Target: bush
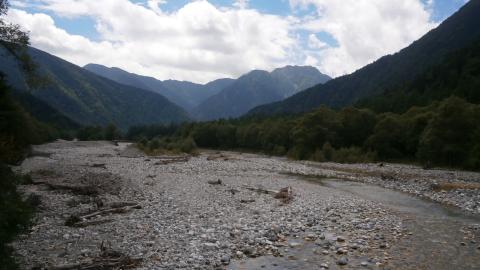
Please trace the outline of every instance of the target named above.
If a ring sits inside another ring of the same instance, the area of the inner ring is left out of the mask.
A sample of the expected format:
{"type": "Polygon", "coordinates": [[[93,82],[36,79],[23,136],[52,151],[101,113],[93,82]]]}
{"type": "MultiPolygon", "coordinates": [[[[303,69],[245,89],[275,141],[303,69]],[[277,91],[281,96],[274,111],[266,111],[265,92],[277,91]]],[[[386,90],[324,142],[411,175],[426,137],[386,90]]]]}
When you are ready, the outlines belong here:
{"type": "Polygon", "coordinates": [[[16,267],[14,260],[10,257],[11,249],[6,245],[10,242],[14,240],[16,236],[27,228],[33,213],[33,209],[29,204],[29,203],[23,200],[17,191],[16,186],[22,179],[14,174],[8,166],[0,164],[0,233],[0,269],[15,269],[16,267]]]}
{"type": "Polygon", "coordinates": [[[361,163],[370,162],[374,160],[374,154],[370,152],[364,153],[361,148],[355,147],[352,147],[348,148],[341,148],[335,151],[333,157],[333,161],[340,163],[361,163]]]}
{"type": "Polygon", "coordinates": [[[193,138],[189,137],[185,138],[177,137],[169,137],[165,138],[155,138],[149,141],[143,139],[137,143],[137,147],[148,155],[152,155],[171,154],[185,153],[192,154],[196,154],[197,150],[197,146],[193,138]]]}

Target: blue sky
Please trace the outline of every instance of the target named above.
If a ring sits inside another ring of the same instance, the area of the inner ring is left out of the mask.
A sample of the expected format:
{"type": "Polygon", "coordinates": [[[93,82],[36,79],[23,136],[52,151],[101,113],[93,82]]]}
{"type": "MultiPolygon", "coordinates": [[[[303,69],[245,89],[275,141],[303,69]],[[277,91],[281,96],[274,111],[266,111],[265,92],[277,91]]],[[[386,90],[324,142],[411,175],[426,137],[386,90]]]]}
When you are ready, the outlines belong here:
{"type": "Polygon", "coordinates": [[[287,64],[310,65],[317,67],[322,72],[334,77],[348,73],[386,54],[393,53],[406,46],[440,23],[465,4],[465,0],[372,0],[368,1],[352,0],[154,0],[11,0],[12,10],[10,17],[32,33],[32,45],[80,65],[90,62],[97,62],[110,66],[118,66],[127,70],[164,79],[171,78],[203,82],[220,77],[236,77],[252,69],[270,69],[287,64]],[[143,51],[130,51],[136,47],[143,47],[143,51]],[[132,11],[133,4],[143,7],[132,11]],[[196,35],[205,32],[204,36],[196,35]]]}
{"type": "MultiPolygon", "coordinates": [[[[98,40],[98,34],[95,29],[95,22],[93,19],[86,17],[71,19],[58,16],[53,12],[46,12],[38,8],[30,8],[24,8],[31,12],[44,12],[53,17],[57,25],[72,34],[83,35],[92,39],[98,40]]],[[[293,10],[288,0],[250,0],[248,4],[252,8],[264,13],[273,14],[282,16],[297,15],[306,15],[314,11],[312,7],[306,10],[302,9],[293,10]]],[[[436,22],[441,22],[455,12],[464,4],[464,0],[437,0],[433,2],[432,12],[433,10],[432,20],[436,22]]],[[[192,0],[170,0],[162,4],[162,10],[169,12],[175,12],[192,0]]],[[[209,0],[209,2],[219,7],[226,7],[231,6],[236,2],[232,0],[209,0]]],[[[328,43],[334,45],[336,42],[330,35],[323,33],[323,40],[328,43]]],[[[146,0],[132,0],[132,2],[139,4],[145,4],[146,0]]],[[[421,0],[426,4],[429,0],[421,0]]]]}

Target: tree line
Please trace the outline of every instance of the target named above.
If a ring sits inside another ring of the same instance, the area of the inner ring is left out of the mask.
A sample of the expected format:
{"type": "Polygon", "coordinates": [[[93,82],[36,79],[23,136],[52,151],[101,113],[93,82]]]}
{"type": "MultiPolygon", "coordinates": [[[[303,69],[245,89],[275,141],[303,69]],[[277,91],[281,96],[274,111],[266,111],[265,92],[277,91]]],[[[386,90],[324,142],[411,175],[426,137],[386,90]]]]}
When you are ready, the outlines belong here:
{"type": "Polygon", "coordinates": [[[173,141],[190,139],[197,147],[219,149],[233,149],[257,151],[273,155],[286,155],[291,158],[302,160],[329,161],[353,163],[357,162],[380,161],[409,162],[419,163],[428,166],[444,166],[480,170],[480,105],[471,104],[461,98],[453,96],[441,101],[436,101],[427,106],[414,107],[403,113],[376,113],[370,109],[350,107],[338,111],[323,106],[305,115],[264,118],[247,118],[196,123],[187,123],[177,127],[175,131],[164,132],[152,137],[152,126],[141,128],[135,127],[135,139],[143,141],[143,145],[148,145],[148,139],[173,141]]]}

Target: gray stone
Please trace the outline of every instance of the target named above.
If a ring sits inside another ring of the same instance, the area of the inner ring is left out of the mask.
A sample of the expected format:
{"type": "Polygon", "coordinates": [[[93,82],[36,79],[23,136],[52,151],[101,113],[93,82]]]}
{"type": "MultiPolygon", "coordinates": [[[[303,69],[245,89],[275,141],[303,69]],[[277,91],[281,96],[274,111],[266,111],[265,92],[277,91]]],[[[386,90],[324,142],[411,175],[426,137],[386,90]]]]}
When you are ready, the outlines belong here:
{"type": "Polygon", "coordinates": [[[337,264],[340,265],[347,265],[348,263],[348,258],[344,256],[342,257],[341,258],[337,260],[337,264]]]}

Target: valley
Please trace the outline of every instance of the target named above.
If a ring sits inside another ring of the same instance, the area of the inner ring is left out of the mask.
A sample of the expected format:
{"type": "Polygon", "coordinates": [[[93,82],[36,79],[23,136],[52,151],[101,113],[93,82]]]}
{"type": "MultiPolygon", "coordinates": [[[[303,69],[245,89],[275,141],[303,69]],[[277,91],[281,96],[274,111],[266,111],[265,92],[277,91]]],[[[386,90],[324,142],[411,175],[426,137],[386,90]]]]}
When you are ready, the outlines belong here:
{"type": "Polygon", "coordinates": [[[26,194],[34,194],[41,203],[33,227],[13,244],[23,268],[71,269],[76,265],[88,266],[105,258],[105,247],[129,258],[140,269],[412,269],[422,265],[423,269],[477,269],[480,255],[480,222],[478,216],[480,189],[443,189],[439,186],[443,181],[460,186],[478,185],[479,174],[459,171],[426,170],[413,166],[390,164],[364,164],[350,165],[297,161],[245,153],[202,150],[198,156],[146,156],[127,143],[58,141],[34,147],[33,157],[27,159],[14,170],[31,175],[33,184],[19,187],[26,194]],[[279,190],[291,186],[292,198],[284,200],[258,190],[279,190]],[[76,192],[71,186],[89,187],[87,193],[76,192]],[[68,224],[72,216],[85,217],[68,224]],[[105,211],[120,206],[122,211],[105,211]]]}
{"type": "Polygon", "coordinates": [[[305,0],[275,1],[247,0],[222,1],[114,0],[40,0],[18,1],[0,0],[0,270],[46,270],[195,269],[204,270],[285,269],[480,270],[480,26],[480,0],[326,1],[305,0]]]}

